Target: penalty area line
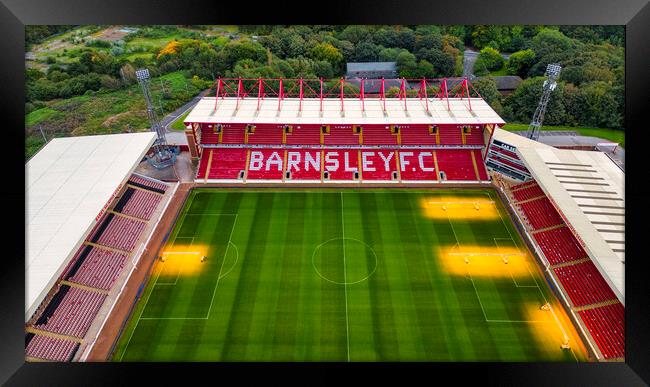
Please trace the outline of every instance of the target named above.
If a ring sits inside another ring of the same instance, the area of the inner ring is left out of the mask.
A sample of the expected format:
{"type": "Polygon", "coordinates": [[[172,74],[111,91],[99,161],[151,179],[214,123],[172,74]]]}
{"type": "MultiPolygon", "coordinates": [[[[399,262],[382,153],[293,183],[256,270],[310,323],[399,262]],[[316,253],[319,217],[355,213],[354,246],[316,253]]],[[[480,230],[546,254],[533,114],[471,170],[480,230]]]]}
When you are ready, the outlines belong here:
{"type": "Polygon", "coordinates": [[[159,277],[162,270],[162,265],[157,274],[156,279],[150,289],[144,304],[141,310],[135,325],[133,329],[125,347],[124,348],[120,357],[120,362],[121,362],[137,329],[139,325],[140,320],[142,320],[142,316],[155,287],[155,285],[159,277]]]}
{"type": "Polygon", "coordinates": [[[222,262],[217,279],[213,292],[209,308],[207,313],[205,319],[208,319],[210,315],[216,293],[217,288],[219,284],[220,278],[221,280],[221,275],[225,261],[227,257],[228,250],[230,247],[232,237],[236,224],[238,218],[238,214],[235,214],[235,219],[232,226],[226,246],[223,257],[222,262]]]}

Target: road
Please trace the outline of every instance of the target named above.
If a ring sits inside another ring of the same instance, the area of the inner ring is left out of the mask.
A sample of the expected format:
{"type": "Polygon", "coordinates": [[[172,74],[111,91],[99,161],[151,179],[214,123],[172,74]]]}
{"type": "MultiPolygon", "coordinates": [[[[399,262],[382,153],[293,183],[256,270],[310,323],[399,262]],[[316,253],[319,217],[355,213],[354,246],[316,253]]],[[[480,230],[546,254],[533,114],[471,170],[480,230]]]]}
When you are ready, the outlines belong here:
{"type": "Polygon", "coordinates": [[[209,90],[208,88],[200,93],[194,98],[171,113],[167,115],[161,120],[161,124],[165,130],[167,142],[173,145],[187,145],[187,139],[183,131],[171,130],[169,127],[176,119],[184,114],[198,103],[200,99],[208,94],[209,90]]]}
{"type": "Polygon", "coordinates": [[[208,88],[200,93],[195,97],[191,100],[163,118],[161,122],[162,126],[164,127],[167,132],[171,132],[168,126],[175,121],[178,117],[183,115],[187,111],[192,108],[198,103],[200,99],[208,94],[209,90],[208,88]]]}
{"type": "Polygon", "coordinates": [[[467,49],[464,51],[463,66],[463,77],[473,78],[473,67],[479,53],[472,50],[467,49]]]}
{"type": "MultiPolygon", "coordinates": [[[[473,67],[476,60],[478,56],[479,52],[469,49],[464,50],[463,67],[463,76],[469,78],[470,80],[474,78],[473,71],[473,67]]],[[[507,61],[511,55],[503,53],[500,55],[507,61]]]]}

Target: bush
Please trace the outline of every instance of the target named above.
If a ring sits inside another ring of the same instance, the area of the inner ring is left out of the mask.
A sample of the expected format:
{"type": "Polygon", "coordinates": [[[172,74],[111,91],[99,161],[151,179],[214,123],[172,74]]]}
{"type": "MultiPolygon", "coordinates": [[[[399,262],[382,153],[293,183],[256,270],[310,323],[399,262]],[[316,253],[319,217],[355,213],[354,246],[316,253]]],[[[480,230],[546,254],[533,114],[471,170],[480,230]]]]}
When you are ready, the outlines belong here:
{"type": "Polygon", "coordinates": [[[513,53],[509,58],[506,67],[508,74],[513,75],[517,75],[521,77],[526,77],[530,69],[533,65],[535,61],[535,53],[530,49],[519,51],[513,53]]]}
{"type": "Polygon", "coordinates": [[[495,49],[490,47],[486,47],[480,51],[476,62],[479,62],[483,64],[487,70],[492,71],[501,69],[504,65],[505,61],[498,51],[495,49]]]}
{"type": "Polygon", "coordinates": [[[88,47],[105,48],[109,48],[111,47],[111,43],[109,41],[101,40],[88,40],[85,45],[88,47]]]}

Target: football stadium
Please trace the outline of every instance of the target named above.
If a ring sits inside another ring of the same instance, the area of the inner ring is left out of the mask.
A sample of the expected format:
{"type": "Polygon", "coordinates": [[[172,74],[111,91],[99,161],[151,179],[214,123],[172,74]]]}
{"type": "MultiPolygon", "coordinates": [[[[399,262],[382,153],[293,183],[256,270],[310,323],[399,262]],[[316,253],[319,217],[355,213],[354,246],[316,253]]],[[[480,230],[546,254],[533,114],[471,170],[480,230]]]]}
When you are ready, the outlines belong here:
{"type": "Polygon", "coordinates": [[[559,361],[563,362],[624,361],[624,172],[606,153],[590,150],[562,149],[500,129],[506,122],[475,92],[467,78],[402,80],[398,92],[389,93],[383,79],[354,89],[344,80],[326,83],[321,79],[217,79],[212,94],[201,98],[184,119],[187,145],[177,150],[191,160],[190,180],[161,178],[154,168],[142,168],[164,145],[155,132],[60,138],[52,140],[27,163],[27,235],[25,323],[26,361],[341,361],[559,361]]]}

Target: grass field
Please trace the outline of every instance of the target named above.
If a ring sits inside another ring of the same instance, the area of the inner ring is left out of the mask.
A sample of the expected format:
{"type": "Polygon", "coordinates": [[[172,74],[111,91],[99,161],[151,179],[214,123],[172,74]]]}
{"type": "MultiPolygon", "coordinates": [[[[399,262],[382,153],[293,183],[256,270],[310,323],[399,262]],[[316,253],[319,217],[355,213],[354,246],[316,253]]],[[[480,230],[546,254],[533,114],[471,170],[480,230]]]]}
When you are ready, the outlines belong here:
{"type": "Polygon", "coordinates": [[[584,346],[515,230],[494,190],[362,190],[196,189],[192,191],[161,253],[165,260],[157,262],[114,350],[113,361],[579,361],[586,360],[584,346]],[[560,349],[566,337],[570,337],[571,351],[560,349]],[[550,311],[539,309],[548,301],[553,306],[550,311]]]}

